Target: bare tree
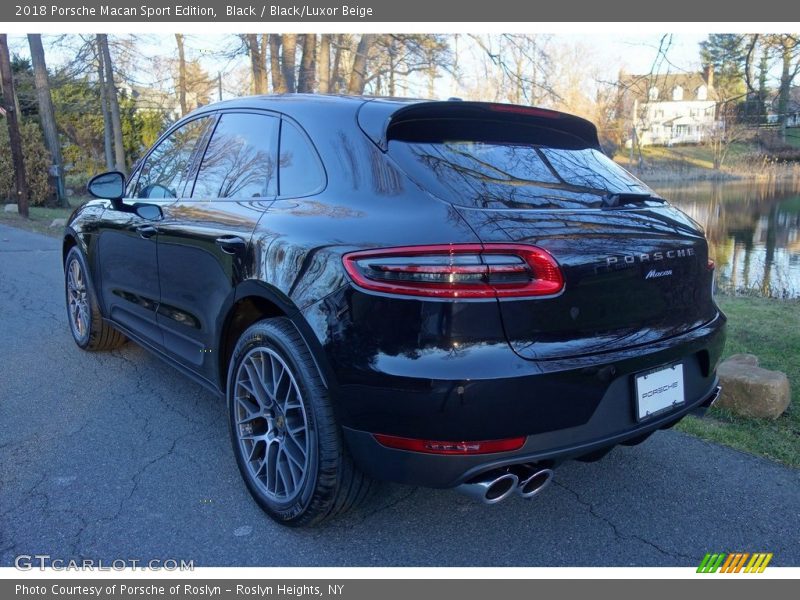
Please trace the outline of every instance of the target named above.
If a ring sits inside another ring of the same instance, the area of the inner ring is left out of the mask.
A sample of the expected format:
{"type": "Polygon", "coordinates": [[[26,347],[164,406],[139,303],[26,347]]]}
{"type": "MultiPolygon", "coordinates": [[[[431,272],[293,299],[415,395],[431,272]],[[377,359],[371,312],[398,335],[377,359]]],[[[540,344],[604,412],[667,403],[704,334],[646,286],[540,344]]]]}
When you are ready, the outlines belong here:
{"type": "Polygon", "coordinates": [[[363,94],[366,82],[367,55],[370,47],[372,46],[377,36],[374,34],[362,34],[355,54],[353,58],[352,67],[350,71],[350,77],[347,90],[349,94],[363,94]]]}
{"type": "Polygon", "coordinates": [[[342,66],[343,54],[345,49],[344,34],[337,34],[334,45],[334,58],[330,76],[329,91],[334,92],[338,92],[342,90],[343,86],[343,77],[341,72],[342,66]]]}
{"type": "Polygon", "coordinates": [[[15,176],[15,188],[19,215],[29,218],[28,199],[28,186],[17,111],[14,102],[15,90],[7,38],[7,34],[0,34],[0,77],[2,84],[4,109],[7,123],[12,160],[15,176]]]}
{"type": "Polygon", "coordinates": [[[56,195],[58,204],[63,207],[68,206],[63,179],[64,171],[59,138],[56,123],[44,50],[40,34],[28,34],[36,90],[40,117],[45,143],[51,155],[51,162],[54,168],[54,175],[56,179],[56,195]]]}
{"type": "Polygon", "coordinates": [[[296,61],[297,34],[283,34],[283,44],[281,60],[281,67],[283,78],[287,92],[292,93],[296,92],[296,79],[295,75],[296,61]]]}
{"type": "Polygon", "coordinates": [[[263,34],[260,39],[257,34],[246,34],[242,36],[249,56],[252,76],[253,90],[254,94],[267,94],[266,50],[267,36],[263,34]]]}
{"type": "Polygon", "coordinates": [[[185,57],[184,38],[183,34],[176,33],[175,36],[178,52],[178,90],[179,102],[182,116],[186,115],[188,111],[187,104],[186,60],[185,57]]]}
{"type": "Polygon", "coordinates": [[[101,112],[103,117],[104,130],[103,128],[104,153],[107,170],[114,170],[114,164],[113,135],[113,130],[107,94],[107,87],[105,83],[105,70],[103,57],[98,48],[96,59],[98,84],[99,87],[101,112]]]}
{"type": "Polygon", "coordinates": [[[318,59],[317,63],[318,69],[318,92],[324,94],[329,93],[330,89],[330,81],[331,59],[330,53],[331,49],[331,34],[321,34],[318,49],[318,59]]]}
{"type": "Polygon", "coordinates": [[[112,129],[115,163],[115,169],[124,173],[126,172],[126,161],[122,133],[121,118],[116,86],[114,80],[114,70],[106,34],[97,34],[97,41],[99,52],[102,56],[103,62],[105,79],[106,99],[108,103],[112,129]]]}
{"type": "Polygon", "coordinates": [[[297,91],[301,93],[309,93],[314,91],[316,75],[316,34],[309,33],[302,35],[302,49],[301,62],[298,79],[297,91]]]}
{"type": "Polygon", "coordinates": [[[269,34],[270,61],[272,78],[273,93],[287,93],[286,85],[281,68],[280,56],[281,48],[283,44],[282,34],[269,34]]]}

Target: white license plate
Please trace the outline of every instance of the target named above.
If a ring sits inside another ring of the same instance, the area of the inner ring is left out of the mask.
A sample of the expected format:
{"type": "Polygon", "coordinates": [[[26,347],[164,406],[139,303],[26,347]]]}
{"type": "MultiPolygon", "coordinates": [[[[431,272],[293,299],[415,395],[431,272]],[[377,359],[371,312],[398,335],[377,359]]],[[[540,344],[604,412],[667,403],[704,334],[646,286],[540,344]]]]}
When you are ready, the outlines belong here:
{"type": "Polygon", "coordinates": [[[671,366],[641,375],[636,376],[635,383],[638,419],[642,420],[668,409],[685,403],[683,369],[682,363],[671,366]]]}

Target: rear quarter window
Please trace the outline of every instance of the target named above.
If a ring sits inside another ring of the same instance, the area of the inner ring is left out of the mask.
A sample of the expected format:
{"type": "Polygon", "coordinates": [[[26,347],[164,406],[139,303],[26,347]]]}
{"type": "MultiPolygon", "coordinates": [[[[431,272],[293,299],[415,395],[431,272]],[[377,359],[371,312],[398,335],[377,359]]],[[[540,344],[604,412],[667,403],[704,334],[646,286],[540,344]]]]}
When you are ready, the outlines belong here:
{"type": "Polygon", "coordinates": [[[297,126],[284,118],[281,127],[279,158],[279,196],[284,197],[300,197],[314,194],[324,189],[326,178],[318,154],[308,138],[297,126]]]}

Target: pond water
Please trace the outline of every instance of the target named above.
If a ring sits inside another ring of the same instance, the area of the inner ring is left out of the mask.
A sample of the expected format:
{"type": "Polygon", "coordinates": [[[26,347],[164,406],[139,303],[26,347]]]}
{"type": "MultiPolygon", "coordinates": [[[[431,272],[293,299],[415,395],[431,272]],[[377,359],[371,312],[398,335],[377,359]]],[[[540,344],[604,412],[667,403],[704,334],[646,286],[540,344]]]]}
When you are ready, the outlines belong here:
{"type": "Polygon", "coordinates": [[[671,184],[652,186],[673,204],[685,212],[705,228],[710,248],[710,257],[715,258],[718,290],[730,294],[743,294],[782,298],[800,298],[800,181],[771,181],[767,182],[702,182],[676,186],[671,184]]]}

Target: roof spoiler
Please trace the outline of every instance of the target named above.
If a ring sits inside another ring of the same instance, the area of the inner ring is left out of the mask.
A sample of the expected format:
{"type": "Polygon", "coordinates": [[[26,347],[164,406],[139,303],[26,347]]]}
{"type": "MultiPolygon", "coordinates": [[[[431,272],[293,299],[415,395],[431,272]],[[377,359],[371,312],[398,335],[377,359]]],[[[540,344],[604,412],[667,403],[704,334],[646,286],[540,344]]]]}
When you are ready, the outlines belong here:
{"type": "Polygon", "coordinates": [[[387,149],[389,140],[401,130],[401,126],[417,121],[470,120],[493,121],[499,124],[517,125],[530,125],[569,136],[582,146],[588,148],[600,149],[596,126],[589,121],[573,115],[547,109],[509,104],[461,101],[425,101],[405,103],[376,99],[365,102],[359,109],[357,117],[359,126],[370,139],[383,150],[387,149]]]}

